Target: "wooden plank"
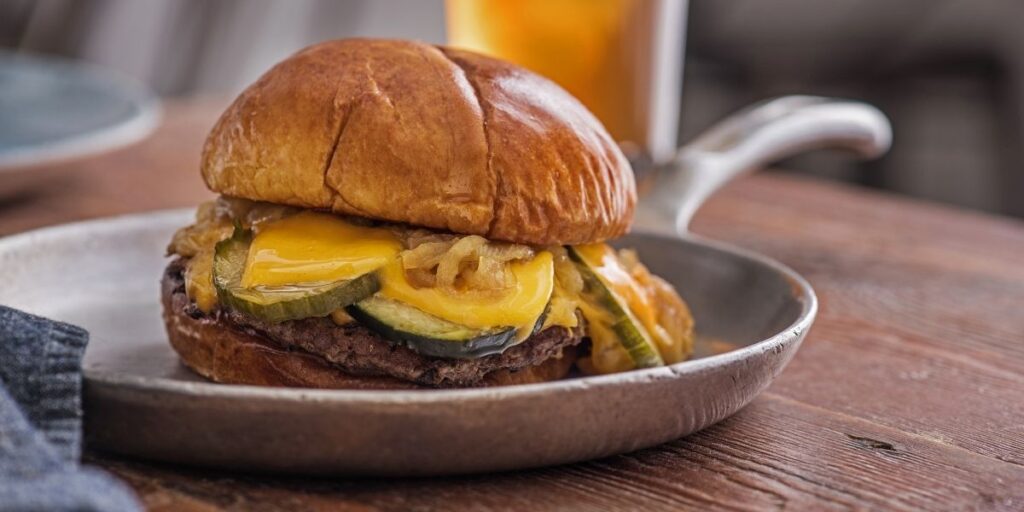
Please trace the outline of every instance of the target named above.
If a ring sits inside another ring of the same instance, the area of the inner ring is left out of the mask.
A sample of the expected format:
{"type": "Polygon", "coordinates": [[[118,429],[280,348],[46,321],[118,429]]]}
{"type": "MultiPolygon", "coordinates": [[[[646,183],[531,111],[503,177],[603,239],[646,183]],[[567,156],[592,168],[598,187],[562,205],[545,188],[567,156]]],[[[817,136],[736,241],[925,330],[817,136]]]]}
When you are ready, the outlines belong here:
{"type": "Polygon", "coordinates": [[[874,255],[878,259],[950,269],[958,272],[969,271],[1009,277],[1018,281],[1024,277],[1019,249],[1024,246],[1024,222],[1018,219],[1004,218],[847,185],[777,173],[762,173],[741,180],[728,186],[705,205],[695,219],[694,230],[719,239],[723,233],[739,242],[746,238],[787,239],[834,250],[836,257],[851,254],[862,256],[874,255]]]}
{"type": "Polygon", "coordinates": [[[1024,376],[942,352],[928,353],[913,345],[904,344],[883,329],[866,327],[848,328],[828,324],[818,327],[785,373],[773,384],[772,391],[826,409],[852,415],[1024,467],[1024,376]]]}
{"type": "Polygon", "coordinates": [[[814,285],[822,302],[819,320],[786,373],[775,383],[774,391],[829,410],[840,411],[998,459],[1024,465],[1024,316],[1018,313],[1024,301],[1024,232],[1021,222],[995,219],[800,179],[765,176],[740,181],[714,202],[699,229],[780,258],[805,275],[814,285]],[[796,202],[797,197],[812,198],[805,203],[796,202]],[[748,218],[743,212],[762,212],[748,218]],[[803,218],[794,212],[806,208],[803,218]]]}
{"type": "Polygon", "coordinates": [[[752,177],[730,186],[699,215],[695,227],[698,232],[769,254],[795,268],[812,282],[822,299],[822,323],[837,318],[858,329],[867,322],[898,336],[899,342],[916,344],[969,357],[1024,375],[1024,315],[1017,314],[1024,301],[1024,223],[893,198],[880,194],[868,194],[853,188],[772,175],[752,177]]]}
{"type": "Polygon", "coordinates": [[[105,464],[135,487],[148,505],[169,510],[179,505],[208,506],[216,510],[243,510],[259,506],[260,510],[319,509],[362,510],[437,510],[463,508],[478,510],[677,510],[682,507],[711,508],[719,510],[838,510],[861,509],[913,510],[1020,510],[1024,505],[1024,468],[867,421],[807,405],[770,393],[731,418],[699,434],[656,448],[593,462],[536,471],[460,478],[396,480],[271,479],[220,475],[214,472],[194,472],[119,461],[105,464]]]}

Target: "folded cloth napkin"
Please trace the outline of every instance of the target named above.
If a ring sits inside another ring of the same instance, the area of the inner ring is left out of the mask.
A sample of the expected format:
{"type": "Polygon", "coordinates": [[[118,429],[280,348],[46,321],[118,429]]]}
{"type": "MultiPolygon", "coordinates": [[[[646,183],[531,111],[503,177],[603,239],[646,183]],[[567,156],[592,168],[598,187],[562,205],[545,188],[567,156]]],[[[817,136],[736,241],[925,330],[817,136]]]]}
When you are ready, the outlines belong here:
{"type": "Polygon", "coordinates": [[[0,511],[128,511],[141,510],[139,503],[127,487],[104,472],[78,465],[81,443],[81,363],[89,334],[81,328],[31,315],[0,305],[0,511]]]}

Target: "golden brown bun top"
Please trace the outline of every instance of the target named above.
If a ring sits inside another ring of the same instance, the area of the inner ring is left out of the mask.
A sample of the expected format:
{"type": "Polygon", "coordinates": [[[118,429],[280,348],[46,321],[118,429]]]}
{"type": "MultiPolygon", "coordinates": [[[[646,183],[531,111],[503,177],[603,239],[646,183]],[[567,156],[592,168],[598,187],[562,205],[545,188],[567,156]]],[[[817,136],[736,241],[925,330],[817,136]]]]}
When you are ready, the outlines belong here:
{"type": "Polygon", "coordinates": [[[216,123],[207,140],[202,156],[202,175],[211,190],[226,195],[392,221],[528,244],[576,244],[599,241],[625,234],[631,222],[636,198],[634,177],[625,157],[597,119],[569,94],[550,81],[517,66],[474,53],[409,41],[353,39],[324,42],[303,50],[275,66],[241,94],[216,123]]]}

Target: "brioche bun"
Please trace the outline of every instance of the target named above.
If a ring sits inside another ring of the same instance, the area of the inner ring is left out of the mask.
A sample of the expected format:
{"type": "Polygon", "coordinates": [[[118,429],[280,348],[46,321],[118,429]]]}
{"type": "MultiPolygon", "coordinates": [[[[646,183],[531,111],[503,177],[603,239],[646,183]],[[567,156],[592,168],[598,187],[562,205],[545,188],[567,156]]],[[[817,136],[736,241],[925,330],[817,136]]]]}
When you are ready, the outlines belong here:
{"type": "Polygon", "coordinates": [[[526,244],[578,244],[596,242],[625,234],[632,220],[636,193],[632,169],[614,141],[599,122],[578,101],[554,83],[520,67],[474,53],[410,41],[353,39],[327,42],[308,47],[275,66],[241,94],[216,123],[206,142],[202,157],[202,176],[210,189],[224,195],[390,221],[526,244]]]}

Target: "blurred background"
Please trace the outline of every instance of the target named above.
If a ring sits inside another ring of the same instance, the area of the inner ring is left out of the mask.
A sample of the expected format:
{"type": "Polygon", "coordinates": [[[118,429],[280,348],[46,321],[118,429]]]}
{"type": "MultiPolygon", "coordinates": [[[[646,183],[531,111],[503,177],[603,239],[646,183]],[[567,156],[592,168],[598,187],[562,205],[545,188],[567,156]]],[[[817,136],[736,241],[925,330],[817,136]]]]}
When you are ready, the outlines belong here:
{"type": "MultiPolygon", "coordinates": [[[[818,153],[779,163],[780,172],[804,173],[995,213],[1024,217],[1024,171],[1020,164],[1024,145],[1024,2],[1013,0],[690,0],[594,0],[589,13],[580,14],[572,0],[549,0],[533,19],[517,1],[448,0],[447,17],[445,0],[107,0],[5,0],[0,3],[0,48],[15,52],[69,57],[117,70],[144,83],[162,97],[232,97],[272,65],[305,45],[326,39],[360,36],[412,38],[435,43],[453,42],[468,47],[501,49],[501,27],[516,29],[508,37],[541,40],[549,47],[576,45],[570,61],[558,56],[523,63],[547,74],[563,72],[567,61],[585,67],[587,55],[614,63],[608,76],[579,71],[587,86],[567,84],[619,135],[635,132],[655,150],[687,141],[719,118],[754,101],[777,95],[800,93],[854,98],[872,102],[891,117],[896,145],[884,159],[865,163],[840,155],[818,153]],[[641,106],[648,111],[670,112],[672,117],[630,126],[631,120],[616,120],[616,109],[633,109],[651,93],[660,104],[641,106]],[[610,76],[636,72],[637,64],[668,71],[653,84],[633,81],[608,91],[610,76]],[[678,52],[658,51],[635,41],[653,37],[676,44],[678,52]],[[632,9],[632,25],[610,25],[619,9],[632,9]],[[600,105],[600,97],[623,97],[622,104],[600,105]],[[492,26],[492,31],[481,35],[479,26],[492,26]],[[631,42],[628,55],[621,52],[624,42],[631,42]],[[529,22],[532,31],[520,31],[529,22]]],[[[514,59],[517,47],[502,50],[514,59]]]]}

